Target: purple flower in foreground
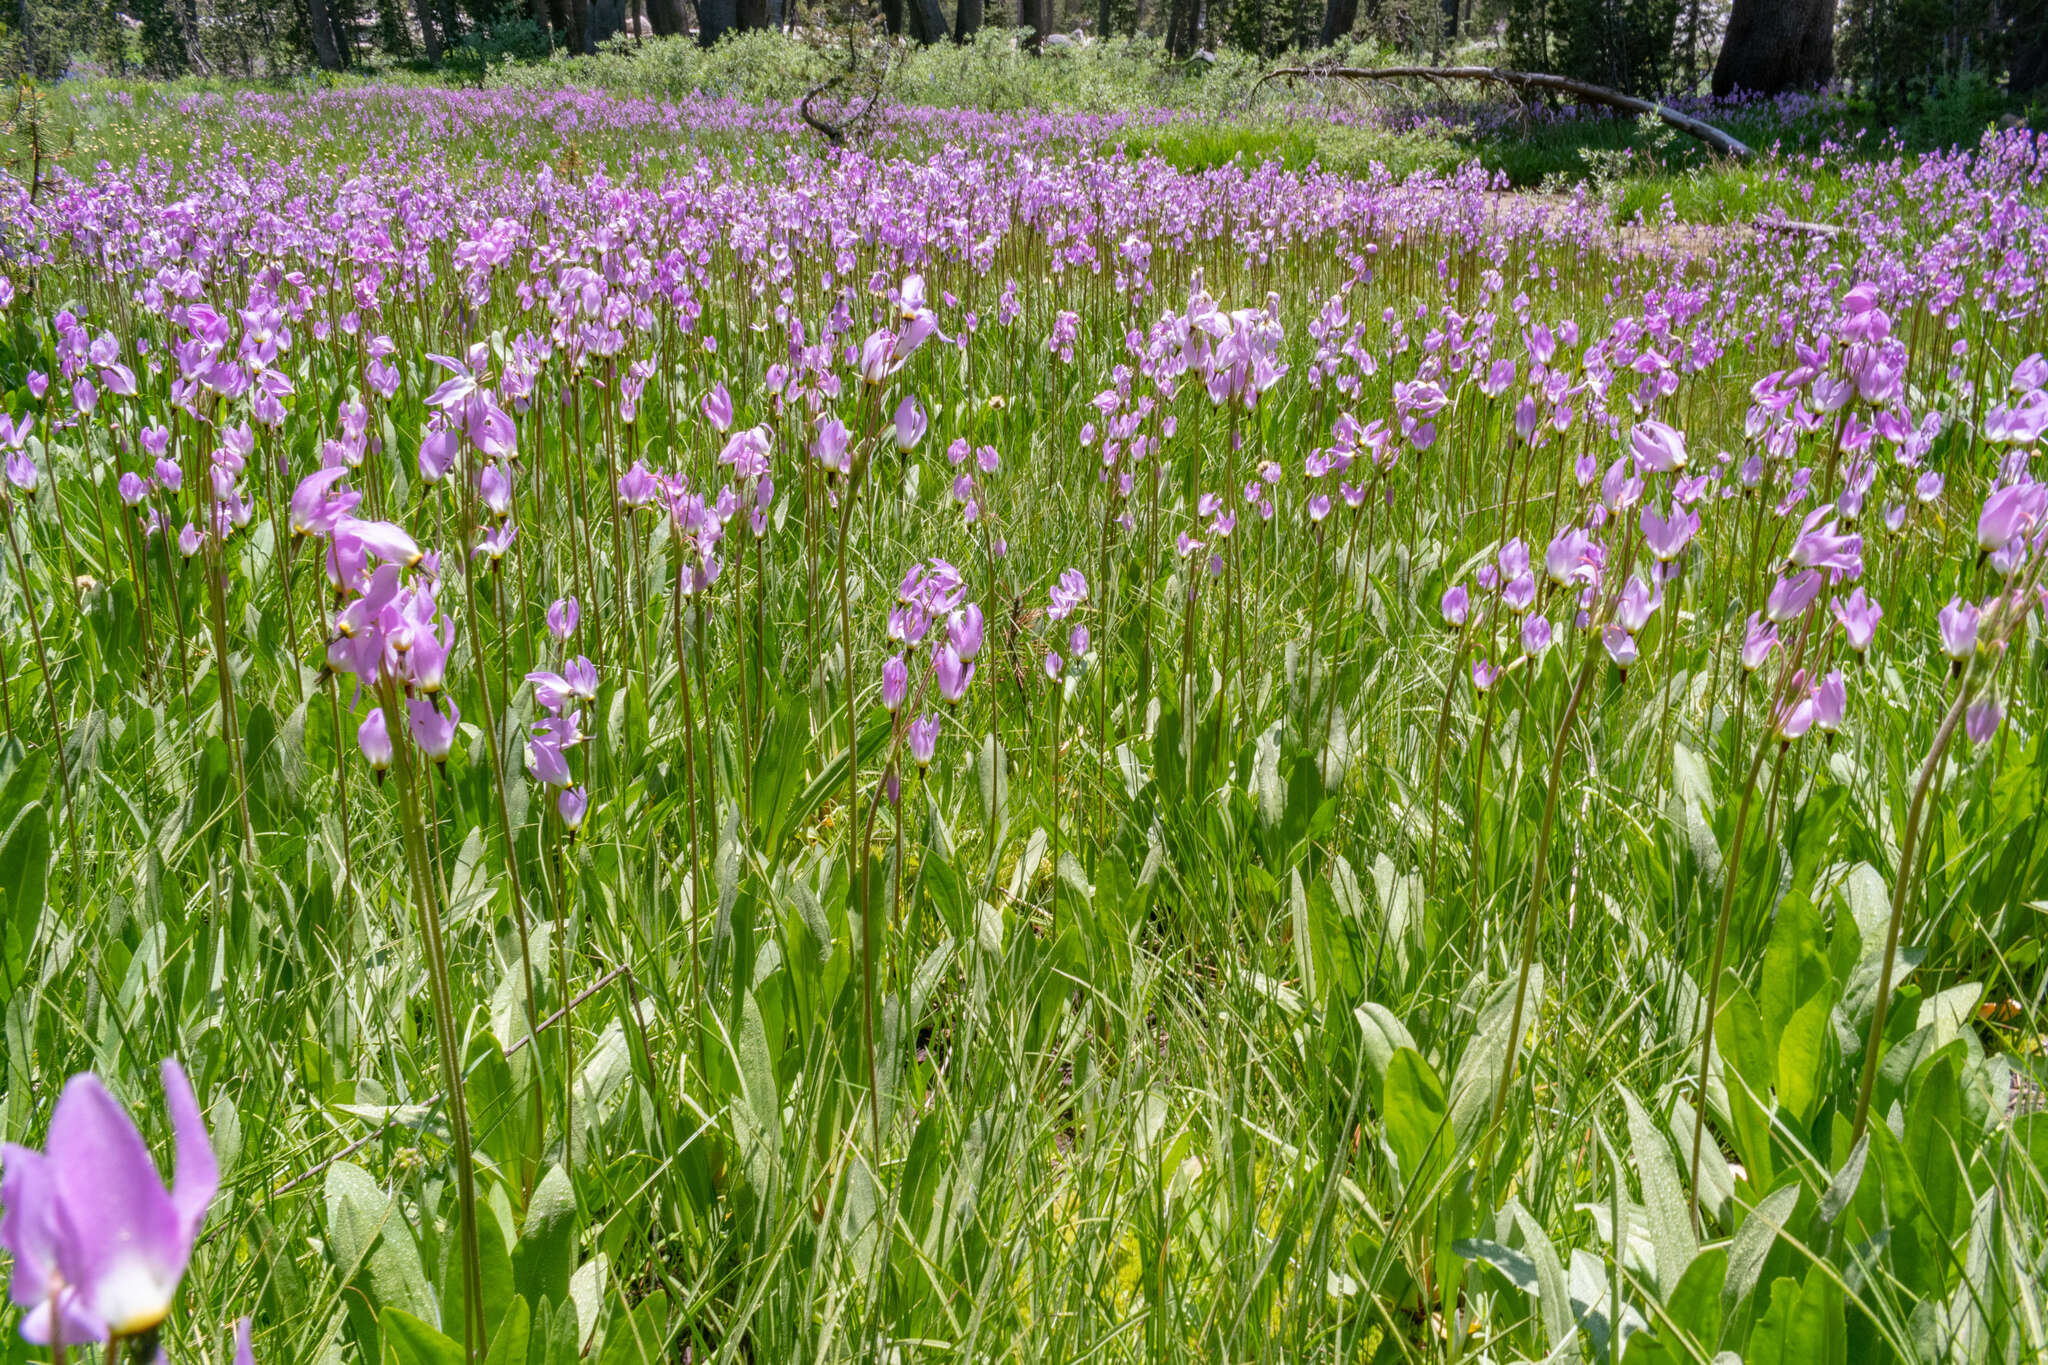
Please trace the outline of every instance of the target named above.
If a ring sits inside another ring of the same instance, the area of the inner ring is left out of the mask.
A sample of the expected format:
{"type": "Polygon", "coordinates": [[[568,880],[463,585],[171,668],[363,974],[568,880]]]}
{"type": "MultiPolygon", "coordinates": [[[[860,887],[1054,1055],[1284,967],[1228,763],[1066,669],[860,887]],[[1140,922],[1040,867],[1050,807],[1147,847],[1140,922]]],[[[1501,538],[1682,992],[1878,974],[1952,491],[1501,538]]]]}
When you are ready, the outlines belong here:
{"type": "Polygon", "coordinates": [[[920,442],[926,431],[928,424],[926,416],[914,396],[906,396],[895,410],[893,418],[893,440],[899,451],[908,452],[920,442]]]}
{"type": "Polygon", "coordinates": [[[970,602],[962,609],[951,614],[947,626],[948,641],[956,653],[964,660],[973,661],[984,643],[985,623],[981,608],[970,602]]]}
{"type": "Polygon", "coordinates": [[[1974,744],[1984,744],[1994,737],[2003,722],[2002,706],[1995,695],[1987,695],[1981,700],[1969,706],[1965,714],[1965,729],[1969,739],[1974,744]]]}
{"type": "Polygon", "coordinates": [[[1441,606],[1442,613],[1447,624],[1453,627],[1462,627],[1468,618],[1469,612],[1469,592],[1463,584],[1458,584],[1446,591],[1442,597],[1441,606]]]}
{"type": "Polygon", "coordinates": [[[1877,626],[1883,615],[1882,607],[1869,600],[1864,589],[1858,586],[1847,599],[1836,599],[1832,605],[1833,612],[1843,628],[1849,648],[1858,655],[1866,652],[1872,643],[1877,626]]]}
{"type": "Polygon", "coordinates": [[[825,470],[843,476],[851,473],[850,434],[838,417],[828,417],[820,424],[818,433],[811,446],[811,454],[825,470]]]}
{"type": "Polygon", "coordinates": [[[1937,618],[1944,652],[1952,659],[1958,662],[1966,661],[1976,650],[1980,615],[1978,607],[1959,596],[1942,609],[1937,618]]]}
{"type": "Polygon", "coordinates": [[[891,712],[897,711],[903,704],[907,696],[909,676],[907,664],[900,654],[887,659],[882,667],[881,699],[885,708],[891,712]]]}
{"type": "Polygon", "coordinates": [[[1700,529],[1699,513],[1676,506],[1668,519],[1659,515],[1654,507],[1645,505],[1640,514],[1640,526],[1653,557],[1660,563],[1668,563],[1679,555],[1700,529]]]}
{"type": "Polygon", "coordinates": [[[485,532],[480,539],[472,557],[483,556],[496,563],[502,560],[517,532],[517,527],[508,521],[496,529],[485,532]]]}
{"type": "Polygon", "coordinates": [[[1988,553],[2003,548],[2019,537],[2028,533],[2048,510],[2048,485],[2030,484],[2010,485],[1994,490],[1987,498],[1980,513],[1978,535],[1980,549],[1988,553]]]}
{"type": "Polygon", "coordinates": [[[1674,472],[1687,466],[1687,454],[1684,434],[1660,421],[1650,420],[1637,425],[1631,433],[1631,447],[1639,468],[1654,472],[1674,472]]]}
{"type": "Polygon", "coordinates": [[[1752,672],[1761,667],[1778,645],[1778,633],[1776,624],[1764,621],[1759,614],[1752,613],[1748,620],[1746,634],[1741,653],[1741,665],[1747,671],[1752,672]]]}
{"type": "Polygon", "coordinates": [[[1632,634],[1643,629],[1661,605],[1663,599],[1662,584],[1646,585],[1641,578],[1632,576],[1619,595],[1615,610],[1615,621],[1626,631],[1632,634]]]}
{"type": "Polygon", "coordinates": [[[380,776],[394,761],[394,748],[383,709],[378,705],[372,709],[358,728],[358,744],[370,766],[380,776]]]}
{"type": "Polygon", "coordinates": [[[1802,670],[1800,676],[1795,676],[1793,694],[1779,711],[1774,721],[1774,730],[1781,742],[1788,743],[1802,738],[1814,725],[1818,712],[1816,700],[1805,684],[1802,670]]]}
{"type": "Polygon", "coordinates": [[[730,432],[735,419],[733,402],[723,381],[716,383],[702,401],[702,410],[706,418],[720,434],[730,432]]]}
{"type": "Polygon", "coordinates": [[[1810,513],[1805,519],[1788,557],[1791,564],[1806,568],[1828,569],[1851,574],[1860,572],[1862,540],[1860,534],[1840,534],[1837,521],[1830,516],[1834,509],[1832,505],[1824,505],[1810,513]]]}
{"type": "Polygon", "coordinates": [[[417,462],[422,479],[429,484],[436,484],[443,478],[453,464],[459,448],[458,435],[453,429],[429,430],[421,439],[417,462]]]}
{"type": "Polygon", "coordinates": [[[1603,643],[1610,656],[1618,667],[1625,671],[1635,663],[1640,655],[1636,640],[1620,624],[1609,623],[1603,630],[1603,643]]]}
{"type": "Polygon", "coordinates": [[[1821,585],[1821,576],[1817,570],[1808,569],[1798,575],[1783,578],[1774,586],[1767,600],[1766,614],[1773,623],[1783,624],[1797,619],[1813,601],[1821,585]]]}
{"type": "Polygon", "coordinates": [[[567,749],[581,740],[577,718],[572,715],[543,721],[535,725],[525,753],[529,769],[534,778],[546,785],[565,788],[571,785],[572,779],[567,759],[567,749]]]}
{"type": "Polygon", "coordinates": [[[1062,573],[1058,581],[1049,591],[1050,604],[1047,613],[1049,619],[1056,621],[1064,618],[1086,601],[1090,592],[1086,579],[1078,569],[1070,568],[1062,573]]]}
{"type": "Polygon", "coordinates": [[[407,703],[409,728],[416,743],[427,756],[436,762],[444,762],[452,749],[460,717],[459,709],[451,696],[448,700],[448,714],[444,717],[432,701],[424,698],[411,698],[407,703]]]}
{"type": "Polygon", "coordinates": [[[1814,720],[1815,726],[1825,732],[1832,733],[1839,731],[1846,714],[1847,697],[1845,679],[1840,670],[1831,670],[1821,681],[1814,694],[1815,713],[1814,720]]]}
{"type": "Polygon", "coordinates": [[[220,1178],[192,1087],[180,1065],[167,1059],[160,1071],[175,1138],[174,1176],[168,1191],[136,1126],[95,1074],[81,1073],[68,1080],[53,1112],[45,1153],[14,1144],[1,1144],[0,1242],[15,1258],[10,1297],[24,1312],[20,1330],[29,1341],[46,1344],[54,1338],[80,1345],[148,1332],[164,1322],[220,1178]]]}
{"type": "Polygon", "coordinates": [[[949,703],[957,703],[963,698],[975,672],[973,661],[963,659],[954,647],[949,643],[940,645],[934,650],[932,662],[936,681],[942,698],[949,703]]]}
{"type": "Polygon", "coordinates": [[[910,755],[921,771],[928,766],[934,755],[941,724],[939,715],[929,714],[912,721],[908,729],[907,742],[910,755]]]}
{"type": "Polygon", "coordinates": [[[636,459],[632,466],[619,479],[617,489],[621,504],[631,509],[649,505],[659,492],[659,484],[656,477],[642,461],[636,459]]]}
{"type": "Polygon", "coordinates": [[[550,606],[546,614],[547,627],[555,639],[565,641],[576,631],[580,616],[580,605],[575,597],[567,597],[557,600],[550,606]]]}
{"type": "Polygon", "coordinates": [[[1597,550],[1590,536],[1582,529],[1571,527],[1562,532],[1552,540],[1546,551],[1545,560],[1546,573],[1555,585],[1564,586],[1574,583],[1591,583],[1597,575],[1597,550]]]}
{"type": "Polygon", "coordinates": [[[557,811],[569,832],[573,834],[580,831],[587,815],[589,800],[587,792],[580,785],[562,789],[557,799],[557,811]]]}

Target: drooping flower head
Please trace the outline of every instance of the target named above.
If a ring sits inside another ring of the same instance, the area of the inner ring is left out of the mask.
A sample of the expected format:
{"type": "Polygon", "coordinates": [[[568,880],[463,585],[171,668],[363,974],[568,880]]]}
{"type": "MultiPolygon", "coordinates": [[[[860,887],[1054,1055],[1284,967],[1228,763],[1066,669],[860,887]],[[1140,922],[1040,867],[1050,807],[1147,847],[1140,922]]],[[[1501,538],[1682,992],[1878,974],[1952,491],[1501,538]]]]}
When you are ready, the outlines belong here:
{"type": "Polygon", "coordinates": [[[580,616],[580,607],[576,598],[571,596],[559,599],[552,603],[546,614],[547,627],[551,635],[558,641],[565,641],[576,632],[580,616]]]}
{"type": "Polygon", "coordinates": [[[177,1061],[165,1061],[160,1072],[175,1139],[173,1178],[167,1190],[136,1126],[96,1075],[84,1072],[68,1080],[53,1112],[45,1152],[14,1144],[0,1144],[0,1242],[14,1257],[11,1298],[23,1311],[21,1330],[28,1340],[45,1345],[54,1338],[80,1345],[147,1333],[165,1321],[219,1181],[219,1172],[191,1085],[177,1061]]]}

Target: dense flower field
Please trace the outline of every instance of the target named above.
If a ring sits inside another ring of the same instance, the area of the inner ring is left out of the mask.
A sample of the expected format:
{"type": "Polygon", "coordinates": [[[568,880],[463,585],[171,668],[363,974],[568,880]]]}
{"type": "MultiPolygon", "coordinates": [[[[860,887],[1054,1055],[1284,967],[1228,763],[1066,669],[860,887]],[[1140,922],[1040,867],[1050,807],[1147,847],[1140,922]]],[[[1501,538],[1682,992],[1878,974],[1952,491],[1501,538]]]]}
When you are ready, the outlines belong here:
{"type": "Polygon", "coordinates": [[[558,92],[363,91],[76,101],[100,145],[131,149],[1,200],[6,547],[0,615],[0,891],[6,1044],[2,1218],[25,1361],[135,1339],[176,1359],[225,1358],[236,1319],[262,1361],[981,1359],[1986,1361],[2042,1356],[2048,1118],[2038,1113],[2048,839],[2042,635],[2048,417],[2048,141],[2017,132],[1910,164],[1786,160],[1765,173],[1797,200],[1825,179],[1832,223],[1614,224],[1592,198],[1509,193],[1479,172],[1361,179],[1265,164],[1192,172],[1106,145],[1121,120],[905,111],[861,151],[823,151],[788,109],[558,92]]]}

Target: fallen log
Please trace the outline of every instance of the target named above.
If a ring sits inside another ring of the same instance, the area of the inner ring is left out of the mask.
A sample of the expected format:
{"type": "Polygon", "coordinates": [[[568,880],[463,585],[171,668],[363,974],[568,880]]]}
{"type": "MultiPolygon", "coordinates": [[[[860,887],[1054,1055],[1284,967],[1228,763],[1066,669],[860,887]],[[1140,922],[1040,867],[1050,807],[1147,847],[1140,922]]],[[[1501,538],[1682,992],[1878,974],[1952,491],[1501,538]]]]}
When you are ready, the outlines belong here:
{"type": "Polygon", "coordinates": [[[1474,81],[1503,85],[1523,97],[1538,92],[1568,96],[1580,102],[1658,118],[1668,126],[1702,142],[1722,154],[1739,160],[1753,157],[1753,150],[1725,131],[1667,107],[1594,84],[1548,73],[1515,71],[1481,66],[1436,67],[1430,66],[1399,66],[1375,68],[1333,67],[1285,67],[1266,73],[1253,88],[1253,94],[1266,83],[1277,79],[1338,79],[1363,82],[1425,80],[1435,84],[1453,80],[1474,81]]]}
{"type": "Polygon", "coordinates": [[[1753,226],[1760,231],[1831,238],[1838,236],[1846,229],[1841,225],[1790,219],[1769,219],[1760,215],[1753,220],[1753,226]]]}

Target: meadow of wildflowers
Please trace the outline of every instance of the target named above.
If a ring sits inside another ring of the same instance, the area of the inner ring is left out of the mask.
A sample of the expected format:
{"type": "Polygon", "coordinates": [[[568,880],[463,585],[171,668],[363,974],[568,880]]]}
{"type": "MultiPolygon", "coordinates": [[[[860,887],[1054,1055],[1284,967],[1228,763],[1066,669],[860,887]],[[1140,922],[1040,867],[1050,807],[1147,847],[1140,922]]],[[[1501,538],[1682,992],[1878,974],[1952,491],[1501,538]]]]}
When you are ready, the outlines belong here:
{"type": "MultiPolygon", "coordinates": [[[[0,195],[5,554],[0,615],[0,988],[6,992],[0,1242],[13,1260],[5,1358],[539,1364],[730,1360],[2024,1361],[2048,1357],[2048,1115],[2041,1112],[2048,757],[2042,750],[2048,407],[2048,139],[2014,130],[1946,154],[1828,168],[1833,232],[1613,222],[1591,197],[1511,194],[1476,169],[1360,177],[1266,163],[1184,171],[1108,136],[1177,118],[900,110],[858,151],[809,144],[788,108],[572,92],[357,91],[81,99],[98,146],[129,150],[0,195]]],[[[1795,201],[1822,177],[1818,161],[1768,172],[1795,201]]]]}

